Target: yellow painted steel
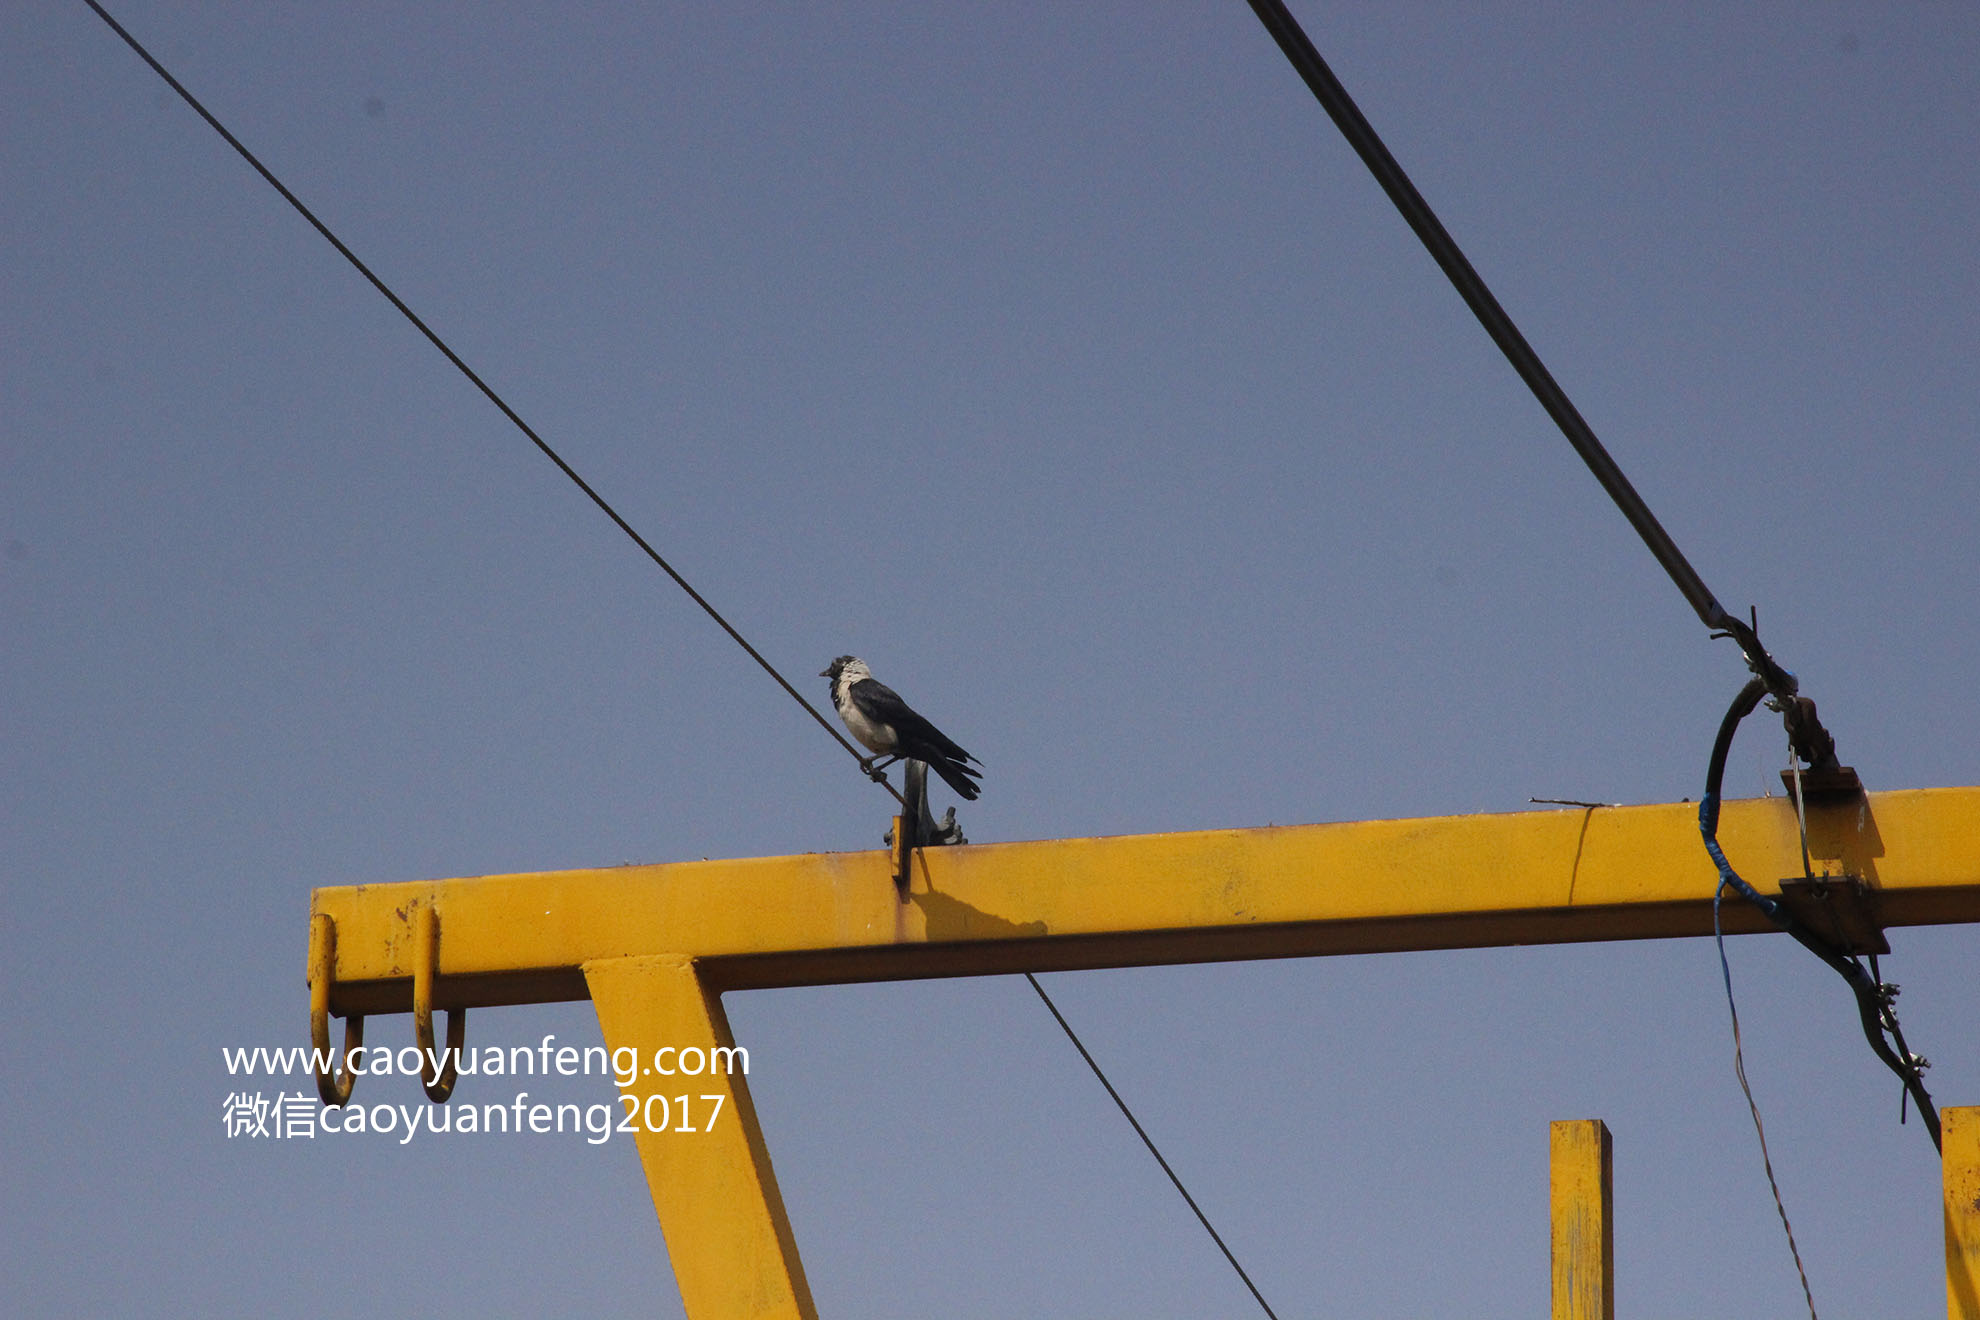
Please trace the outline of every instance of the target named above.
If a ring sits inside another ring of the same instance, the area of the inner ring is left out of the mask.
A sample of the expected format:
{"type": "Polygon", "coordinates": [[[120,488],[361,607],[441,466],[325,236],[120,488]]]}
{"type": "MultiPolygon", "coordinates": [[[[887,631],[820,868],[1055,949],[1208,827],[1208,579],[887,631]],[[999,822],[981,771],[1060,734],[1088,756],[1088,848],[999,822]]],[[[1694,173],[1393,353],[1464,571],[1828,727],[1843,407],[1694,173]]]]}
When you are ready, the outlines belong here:
{"type": "Polygon", "coordinates": [[[344,1049],[333,1058],[330,1054],[330,1015],[336,953],[334,923],[327,915],[313,913],[310,924],[309,982],[311,1001],[311,1033],[316,1083],[320,1099],[328,1106],[342,1105],[350,1098],[356,1078],[349,1065],[362,1044],[364,1023],[363,1013],[349,1013],[346,1018],[344,1049]]]}
{"type": "Polygon", "coordinates": [[[589,962],[583,970],[610,1051],[630,1047],[639,1058],[639,1077],[621,1092],[687,1314],[697,1320],[815,1320],[816,1314],[792,1234],[719,996],[701,981],[691,959],[678,956],[634,956],[589,962]]]}
{"type": "Polygon", "coordinates": [[[466,1009],[462,1006],[449,1011],[446,1049],[436,1050],[433,1023],[433,986],[439,975],[439,930],[437,913],[430,905],[417,910],[414,931],[414,966],[412,978],[414,1037],[422,1059],[422,1086],[431,1101],[442,1104],[449,1098],[456,1083],[465,1034],[466,1009]]]}
{"type": "MultiPolygon", "coordinates": [[[[1683,804],[947,847],[913,851],[907,892],[896,889],[900,859],[889,850],[325,888],[313,893],[311,924],[312,1037],[327,1051],[329,1013],[350,1017],[350,1042],[361,1040],[362,1015],[401,1012],[441,1009],[592,998],[608,1043],[652,1049],[732,1045],[718,995],[733,988],[1307,955],[1709,934],[1716,874],[1699,841],[1695,805],[1683,804]]],[[[727,1114],[706,1132],[639,1133],[638,1146],[690,1317],[811,1317],[812,1304],[745,1081],[730,1075],[684,1079],[649,1073],[624,1092],[643,1108],[651,1098],[722,1097],[727,1114]]],[[[1810,808],[1809,849],[1819,871],[1867,879],[1885,926],[1980,921],[1980,788],[1877,793],[1846,807],[1810,808]]],[[[1726,803],[1718,836],[1736,868],[1763,893],[1802,871],[1794,810],[1779,798],[1726,803]]],[[[1975,1227],[1965,1219],[1957,1267],[1949,1200],[1948,1251],[1954,1317],[1980,1320],[1973,1296],[1975,1227]]],[[[1772,929],[1744,903],[1725,909],[1729,932],[1772,929]]],[[[1600,1214],[1604,1259],[1609,1235],[1605,1169],[1600,1214]]],[[[1979,1167],[1969,1126],[1960,1168],[1979,1167]]],[[[350,1079],[319,1078],[327,1102],[350,1079]]],[[[1578,1281],[1569,1293],[1583,1303],[1594,1294],[1578,1281]]]]}
{"type": "MultiPolygon", "coordinates": [[[[445,923],[445,966],[433,999],[437,1008],[585,998],[583,963],[654,952],[694,955],[712,984],[732,988],[1305,955],[1709,934],[1715,873],[1700,843],[1692,804],[1674,804],[933,848],[915,852],[911,892],[900,901],[886,850],[317,889],[312,910],[335,924],[331,1005],[338,1014],[408,1011],[414,951],[412,912],[429,903],[445,923]]],[[[1810,810],[1810,846],[1819,870],[1856,873],[1874,884],[1884,923],[1894,926],[1980,920],[1980,788],[1873,793],[1858,806],[1810,810]]],[[[1794,816],[1785,798],[1726,803],[1718,836],[1735,866],[1763,893],[1802,870],[1794,816]]],[[[1747,904],[1726,906],[1730,932],[1771,929],[1747,904]]]]}
{"type": "Polygon", "coordinates": [[[1956,1107],[1942,1110],[1944,1212],[1948,1310],[1949,1320],[1980,1320],[1980,1107],[1956,1107]]]}
{"type": "Polygon", "coordinates": [[[1614,1320],[1614,1263],[1611,1134],[1601,1120],[1554,1121],[1550,1126],[1552,1320],[1614,1320]]]}

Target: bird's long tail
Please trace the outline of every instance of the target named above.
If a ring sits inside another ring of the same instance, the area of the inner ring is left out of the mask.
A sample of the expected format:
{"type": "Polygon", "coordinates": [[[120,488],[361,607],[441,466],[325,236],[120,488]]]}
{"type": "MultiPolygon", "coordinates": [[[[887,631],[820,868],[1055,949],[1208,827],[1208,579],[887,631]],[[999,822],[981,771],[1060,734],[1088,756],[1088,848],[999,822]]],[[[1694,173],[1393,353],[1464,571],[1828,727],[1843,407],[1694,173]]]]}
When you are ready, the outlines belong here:
{"type": "Polygon", "coordinates": [[[980,788],[974,780],[981,773],[957,760],[937,759],[926,763],[965,801],[973,801],[979,796],[980,788]]]}

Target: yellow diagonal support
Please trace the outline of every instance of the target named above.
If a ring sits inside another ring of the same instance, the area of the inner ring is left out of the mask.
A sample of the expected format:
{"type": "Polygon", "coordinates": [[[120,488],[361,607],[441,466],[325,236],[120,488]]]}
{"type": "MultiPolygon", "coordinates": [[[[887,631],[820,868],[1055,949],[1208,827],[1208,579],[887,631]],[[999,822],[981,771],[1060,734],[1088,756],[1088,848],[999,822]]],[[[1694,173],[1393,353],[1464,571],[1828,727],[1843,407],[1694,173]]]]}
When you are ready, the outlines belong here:
{"type": "Polygon", "coordinates": [[[695,1320],[814,1320],[816,1315],[743,1072],[711,1062],[721,1051],[733,1062],[735,1045],[717,994],[702,984],[691,959],[678,956],[638,956],[591,961],[582,969],[613,1059],[625,1048],[638,1060],[638,1077],[621,1091],[625,1121],[632,1127],[686,1311],[695,1320]]]}
{"type": "Polygon", "coordinates": [[[1614,1263],[1611,1134],[1601,1120],[1554,1121],[1550,1126],[1552,1320],[1614,1320],[1614,1263]]]}
{"type": "Polygon", "coordinates": [[[1944,1216],[1949,1320],[1980,1320],[1980,1107],[1956,1107],[1942,1110],[1944,1216]]]}

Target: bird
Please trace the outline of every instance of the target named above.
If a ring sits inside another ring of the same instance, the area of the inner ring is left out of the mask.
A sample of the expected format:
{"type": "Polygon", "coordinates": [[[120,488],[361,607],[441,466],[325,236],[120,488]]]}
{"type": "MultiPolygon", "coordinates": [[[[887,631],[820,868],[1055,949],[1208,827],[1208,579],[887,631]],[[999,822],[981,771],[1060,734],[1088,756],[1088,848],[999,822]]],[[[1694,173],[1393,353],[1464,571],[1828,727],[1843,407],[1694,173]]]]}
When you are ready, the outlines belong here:
{"type": "MultiPolygon", "coordinates": [[[[848,730],[864,746],[881,757],[924,761],[964,800],[975,800],[979,794],[980,771],[968,764],[977,760],[906,704],[897,693],[874,678],[865,662],[849,654],[836,657],[820,676],[830,679],[832,702],[848,730]]],[[[869,773],[878,773],[872,758],[862,758],[869,773]]]]}

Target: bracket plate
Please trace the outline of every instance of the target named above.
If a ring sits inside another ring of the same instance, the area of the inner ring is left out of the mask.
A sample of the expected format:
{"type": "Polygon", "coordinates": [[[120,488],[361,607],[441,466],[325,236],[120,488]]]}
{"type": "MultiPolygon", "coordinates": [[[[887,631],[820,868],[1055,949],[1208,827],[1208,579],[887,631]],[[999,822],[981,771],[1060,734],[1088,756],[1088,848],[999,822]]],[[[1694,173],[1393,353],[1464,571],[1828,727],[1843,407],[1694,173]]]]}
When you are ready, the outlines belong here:
{"type": "Polygon", "coordinates": [[[1848,875],[1796,877],[1781,880],[1781,901],[1809,931],[1833,941],[1844,953],[1885,955],[1891,951],[1878,915],[1876,890],[1859,877],[1848,875]]]}

